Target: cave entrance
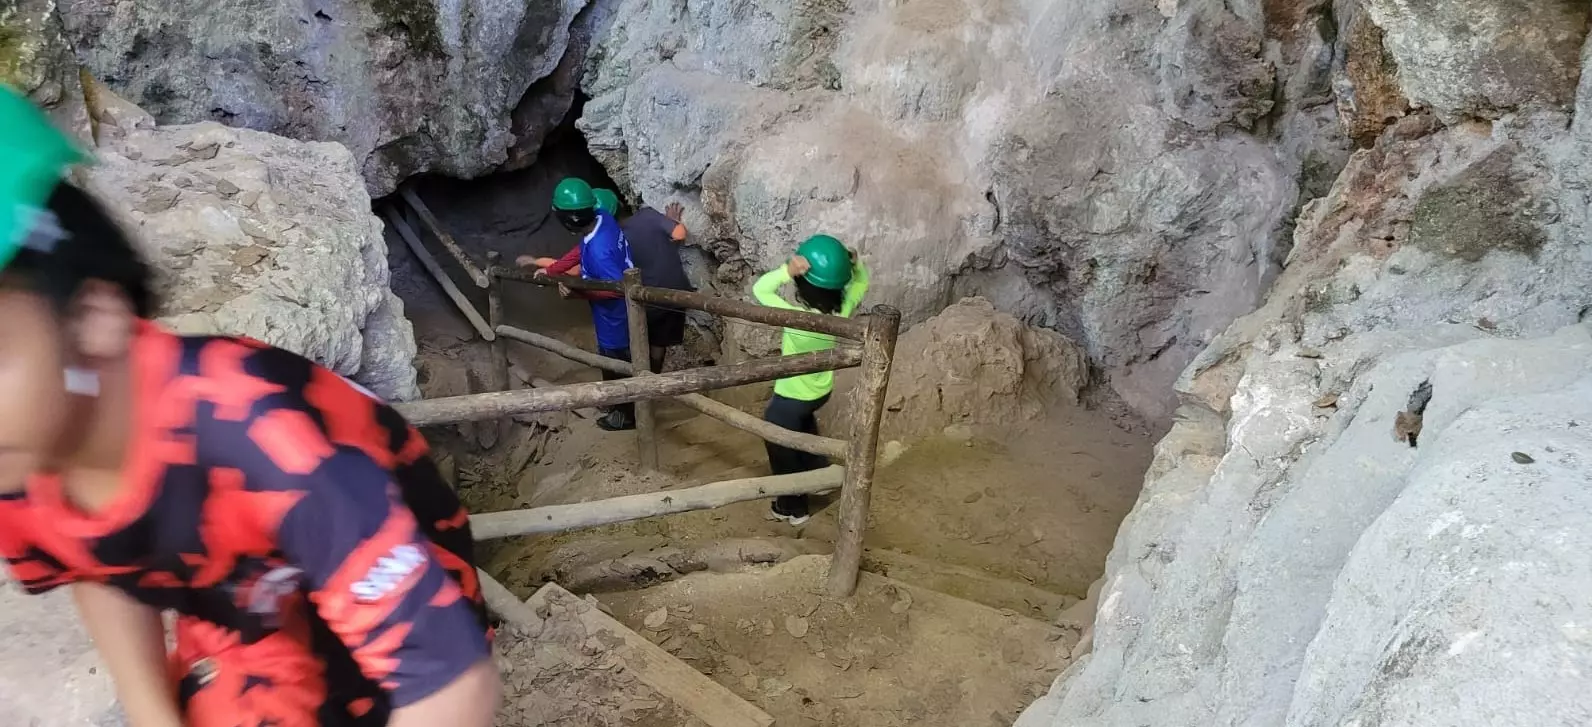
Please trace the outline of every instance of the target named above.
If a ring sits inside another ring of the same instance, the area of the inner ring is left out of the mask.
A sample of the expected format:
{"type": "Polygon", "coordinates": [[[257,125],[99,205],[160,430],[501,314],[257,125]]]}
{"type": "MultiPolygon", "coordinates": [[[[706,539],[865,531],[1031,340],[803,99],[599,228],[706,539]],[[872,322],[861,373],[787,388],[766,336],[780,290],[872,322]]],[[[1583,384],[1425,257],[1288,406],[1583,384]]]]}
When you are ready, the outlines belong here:
{"type": "MultiPolygon", "coordinates": [[[[884,445],[864,568],[874,574],[849,611],[823,600],[805,585],[818,577],[839,530],[830,506],[799,528],[769,519],[765,500],[545,536],[491,541],[478,550],[482,567],[524,597],[546,580],[600,598],[619,620],[716,678],[785,723],[854,724],[967,724],[1015,714],[1063,665],[1091,609],[1078,605],[1098,576],[1118,525],[1132,505],[1151,452],[1146,432],[1118,422],[1105,408],[1072,404],[1039,420],[950,427],[884,445]],[[944,684],[959,685],[960,703],[937,703],[929,692],[944,684]]],[[[763,441],[670,402],[658,402],[662,474],[640,474],[633,435],[600,431],[590,410],[523,416],[490,436],[475,424],[426,431],[467,506],[475,512],[575,503],[769,473],[763,441]]],[[[473,257],[560,256],[576,241],[548,214],[552,188],[570,175],[613,187],[574,126],[566,122],[529,167],[465,181],[433,176],[411,181],[443,226],[473,257]]],[[[491,390],[491,347],[481,340],[400,240],[388,234],[394,285],[415,328],[421,388],[428,399],[491,390]]],[[[513,284],[502,289],[506,323],[594,351],[588,308],[540,285],[513,284]]],[[[896,365],[970,329],[985,337],[961,357],[1023,361],[1025,335],[1012,319],[994,326],[988,304],[929,333],[905,335],[896,365]]],[[[524,387],[597,380],[599,372],[538,349],[507,341],[512,380],[524,387]]],[[[903,401],[947,402],[937,382],[969,371],[944,353],[901,375],[903,401]]],[[[697,336],[671,355],[669,369],[765,351],[719,351],[717,337],[697,336]]],[[[767,383],[712,393],[715,398],[758,414],[770,391],[767,383]]],[[[820,427],[830,434],[838,430],[852,376],[841,375],[820,427]]],[[[778,346],[777,330],[735,330],[721,337],[743,349],[762,336],[766,346],[778,346]]],[[[456,267],[451,278],[482,312],[486,296],[456,267]]],[[[967,374],[993,396],[1005,395],[1000,381],[967,374]]]]}

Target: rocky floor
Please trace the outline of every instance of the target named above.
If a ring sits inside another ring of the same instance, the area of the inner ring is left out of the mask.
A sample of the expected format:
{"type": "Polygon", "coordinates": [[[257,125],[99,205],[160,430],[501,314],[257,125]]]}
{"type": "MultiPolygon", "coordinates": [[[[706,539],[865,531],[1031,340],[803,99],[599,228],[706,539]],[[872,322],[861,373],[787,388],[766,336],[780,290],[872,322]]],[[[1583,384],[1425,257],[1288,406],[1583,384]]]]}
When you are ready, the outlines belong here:
{"type": "Polygon", "coordinates": [[[701,573],[651,588],[600,596],[618,619],[776,718],[781,727],[817,727],[821,725],[1003,727],[1066,666],[1066,655],[1075,640],[1067,631],[1034,620],[865,573],[854,598],[835,601],[822,591],[828,558],[806,555],[780,565],[734,574],[701,573]]]}

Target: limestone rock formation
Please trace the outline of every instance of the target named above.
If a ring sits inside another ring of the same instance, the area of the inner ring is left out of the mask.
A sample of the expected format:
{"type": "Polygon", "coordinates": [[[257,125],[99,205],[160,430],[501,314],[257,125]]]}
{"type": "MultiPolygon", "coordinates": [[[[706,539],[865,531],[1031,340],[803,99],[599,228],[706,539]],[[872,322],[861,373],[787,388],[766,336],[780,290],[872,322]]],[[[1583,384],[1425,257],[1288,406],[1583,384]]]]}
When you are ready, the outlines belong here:
{"type": "Polygon", "coordinates": [[[1021,3],[1013,0],[929,0],[907,3],[667,2],[621,0],[614,19],[592,52],[584,86],[592,98],[580,122],[592,150],[618,182],[657,207],[676,197],[686,202],[693,227],[721,262],[720,283],[735,290],[748,274],[772,266],[805,236],[822,228],[860,247],[880,271],[872,298],[900,306],[914,323],[964,295],[981,295],[1027,321],[1055,328],[1080,342],[1130,402],[1153,416],[1171,411],[1167,388],[1184,364],[1234,318],[1253,308],[1286,250],[1285,222],[1302,193],[1321,194],[1347,156],[1331,103],[1336,38],[1330,5],[1318,2],[1266,4],[1192,0],[1021,3]]]}
{"type": "Polygon", "coordinates": [[[88,184],[123,220],[146,247],[160,274],[166,321],[185,333],[222,333],[247,335],[302,354],[364,384],[383,397],[400,400],[418,397],[413,364],[415,342],[400,300],[391,292],[381,223],[369,212],[370,203],[349,150],[336,143],[302,143],[260,132],[229,128],[217,123],[153,128],[135,119],[134,128],[102,133],[97,163],[88,174],[88,184]]]}
{"type": "MultiPolygon", "coordinates": [[[[1592,697],[1578,684],[1592,648],[1580,625],[1592,618],[1588,549],[1592,398],[1592,261],[1586,254],[1592,169],[1592,79],[1537,73],[1517,87],[1496,63],[1448,63],[1472,32],[1462,22],[1405,27],[1396,20],[1383,29],[1413,114],[1364,126],[1375,142],[1356,152],[1328,195],[1304,207],[1287,266],[1261,309],[1233,323],[1181,376],[1182,405],[1110,556],[1095,623],[1093,653],[1075,664],[1018,723],[1022,727],[1092,727],[1581,724],[1592,711],[1592,697]],[[1445,94],[1462,87],[1486,92],[1462,98],[1445,94]],[[1574,120],[1557,106],[1575,97],[1574,120]]],[[[1503,0],[1438,4],[1371,1],[1372,19],[1444,8],[1460,17],[1489,18],[1525,7],[1503,0]]],[[[1559,36],[1563,14],[1518,12],[1490,30],[1540,40],[1559,36]]],[[[1534,43],[1526,61],[1561,56],[1554,43],[1534,43]]],[[[1372,63],[1353,74],[1361,82],[1379,77],[1372,63]]],[[[1381,102],[1339,110],[1354,115],[1381,102]]]]}
{"type": "Polygon", "coordinates": [[[960,301],[901,336],[887,396],[884,437],[904,440],[937,432],[951,424],[1022,424],[1042,417],[1048,404],[1076,404],[1088,377],[1087,359],[1079,345],[1054,332],[1024,325],[1010,315],[997,311],[987,299],[973,298],[960,301]]]}
{"type": "Polygon", "coordinates": [[[77,67],[53,0],[12,0],[0,5],[0,81],[19,89],[51,114],[58,126],[86,136],[88,119],[77,67]]]}
{"type": "Polygon", "coordinates": [[[176,0],[154,3],[105,0],[60,0],[60,16],[86,67],[109,86],[150,111],[163,124],[178,124],[212,120],[304,140],[340,141],[350,149],[372,195],[385,195],[407,176],[430,171],[468,178],[487,173],[509,159],[510,147],[537,148],[541,135],[558,123],[569,106],[546,108],[510,119],[532,83],[551,74],[565,54],[571,22],[586,0],[534,3],[482,0],[441,4],[430,0],[359,0],[345,4],[320,0],[303,3],[176,0]]]}

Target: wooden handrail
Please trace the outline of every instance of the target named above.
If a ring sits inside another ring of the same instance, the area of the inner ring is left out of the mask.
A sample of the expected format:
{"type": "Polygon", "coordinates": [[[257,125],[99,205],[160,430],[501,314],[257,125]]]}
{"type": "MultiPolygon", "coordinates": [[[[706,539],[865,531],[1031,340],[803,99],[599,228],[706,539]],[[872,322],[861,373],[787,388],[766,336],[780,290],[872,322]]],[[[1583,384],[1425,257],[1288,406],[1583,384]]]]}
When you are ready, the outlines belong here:
{"type": "Polygon", "coordinates": [[[743,501],[799,494],[814,494],[838,488],[841,484],[844,468],[832,466],[824,469],[793,474],[768,476],[722,481],[688,488],[625,496],[575,504],[558,505],[474,515],[470,519],[472,533],[476,541],[585,528],[663,515],[715,508],[743,501]]]}
{"type": "MultiPolygon", "coordinates": [[[[727,424],[751,433],[769,442],[792,449],[824,456],[837,461],[843,461],[846,454],[846,441],[791,430],[769,422],[704,395],[692,393],[673,397],[676,402],[727,424]]],[[[497,328],[499,338],[518,341],[592,367],[623,374],[631,374],[632,366],[620,360],[601,356],[543,335],[504,325],[497,328]]]]}
{"type": "MultiPolygon", "coordinates": [[[[702,293],[649,286],[641,286],[636,289],[635,297],[643,303],[671,308],[698,310],[773,326],[794,328],[837,336],[853,340],[862,340],[867,329],[866,321],[801,310],[774,308],[751,302],[708,295],[702,293]]],[[[516,270],[501,272],[502,278],[541,285],[564,285],[573,290],[624,292],[622,284],[610,281],[590,280],[568,276],[540,276],[516,270]]]]}
{"type": "Polygon", "coordinates": [[[566,385],[553,388],[492,392],[400,403],[393,406],[413,425],[423,426],[495,419],[523,414],[609,405],[730,387],[815,372],[854,367],[861,363],[861,353],[849,347],[790,356],[766,357],[732,365],[697,368],[636,378],[566,385]]]}
{"type": "Polygon", "coordinates": [[[461,266],[477,287],[485,289],[490,284],[487,272],[473,260],[444,228],[439,221],[411,186],[406,185],[400,189],[400,195],[417,214],[422,222],[461,266]]]}
{"type": "Polygon", "coordinates": [[[458,288],[425,247],[415,232],[394,208],[388,207],[385,212],[391,225],[418,259],[423,267],[436,281],[447,296],[485,340],[491,341],[496,337],[493,329],[458,288]]]}

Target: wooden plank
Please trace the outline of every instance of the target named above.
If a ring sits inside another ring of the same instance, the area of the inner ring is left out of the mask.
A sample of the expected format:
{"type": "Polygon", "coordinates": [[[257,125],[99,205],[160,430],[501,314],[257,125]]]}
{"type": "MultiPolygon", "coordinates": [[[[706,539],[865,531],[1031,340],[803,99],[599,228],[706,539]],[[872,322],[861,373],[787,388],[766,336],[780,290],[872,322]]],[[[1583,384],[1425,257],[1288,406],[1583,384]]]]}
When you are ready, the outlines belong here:
{"type": "Polygon", "coordinates": [[[588,502],[472,515],[469,521],[475,540],[483,540],[585,528],[663,515],[715,508],[743,501],[799,494],[815,494],[840,487],[844,473],[841,467],[831,466],[823,469],[800,473],[729,480],[688,488],[625,496],[588,502]]]}
{"type": "Polygon", "coordinates": [[[761,358],[728,366],[705,367],[619,380],[573,384],[552,388],[483,393],[400,403],[393,406],[413,425],[422,426],[497,419],[520,414],[603,406],[723,388],[814,372],[852,367],[860,363],[860,354],[854,349],[835,349],[798,355],[761,358]]]}
{"type": "MultiPolygon", "coordinates": [[[[692,668],[598,609],[555,584],[550,583],[543,586],[527,603],[532,610],[561,604],[575,614],[593,637],[600,633],[617,637],[621,643],[614,653],[640,681],[711,727],[769,727],[774,721],[771,716],[737,696],[733,692],[692,668]]],[[[609,641],[598,636],[600,643],[609,641]]]]}
{"type": "Polygon", "coordinates": [[[885,399],[901,315],[898,309],[883,305],[875,307],[868,319],[867,333],[863,341],[863,364],[860,381],[852,393],[851,431],[848,443],[847,467],[839,507],[839,531],[828,577],[828,591],[834,597],[849,597],[856,589],[870,502],[872,482],[876,463],[879,428],[885,406],[885,399]]]}
{"type": "Polygon", "coordinates": [[[489,277],[483,269],[475,264],[473,260],[447,232],[411,186],[406,185],[400,189],[400,194],[419,217],[422,222],[441,243],[446,250],[454,257],[477,287],[485,289],[489,284],[489,277]]]}
{"type": "Polygon", "coordinates": [[[443,289],[445,293],[483,338],[488,341],[493,341],[496,337],[495,331],[482,317],[426,249],[414,231],[395,210],[389,207],[385,211],[390,223],[424,267],[443,289]]]}
{"type": "MultiPolygon", "coordinates": [[[[846,443],[841,440],[789,430],[701,394],[685,394],[674,397],[675,401],[727,424],[754,434],[767,441],[792,449],[821,455],[837,461],[844,461],[846,443]]],[[[522,342],[596,368],[622,373],[631,373],[632,364],[599,355],[542,335],[508,326],[499,326],[497,332],[502,337],[522,342]]]]}

